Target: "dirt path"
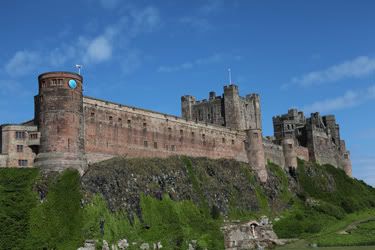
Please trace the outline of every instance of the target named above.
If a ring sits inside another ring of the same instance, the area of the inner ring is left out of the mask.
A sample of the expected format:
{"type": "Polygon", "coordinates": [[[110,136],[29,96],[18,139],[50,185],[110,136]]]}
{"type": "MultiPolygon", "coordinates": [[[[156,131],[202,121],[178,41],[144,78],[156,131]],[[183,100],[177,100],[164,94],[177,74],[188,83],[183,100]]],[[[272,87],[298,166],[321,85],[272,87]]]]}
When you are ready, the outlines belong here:
{"type": "Polygon", "coordinates": [[[351,231],[356,229],[359,224],[365,223],[373,221],[375,221],[375,217],[371,217],[371,218],[364,219],[352,222],[352,223],[345,227],[345,228],[338,231],[337,230],[337,234],[349,234],[351,231]]]}

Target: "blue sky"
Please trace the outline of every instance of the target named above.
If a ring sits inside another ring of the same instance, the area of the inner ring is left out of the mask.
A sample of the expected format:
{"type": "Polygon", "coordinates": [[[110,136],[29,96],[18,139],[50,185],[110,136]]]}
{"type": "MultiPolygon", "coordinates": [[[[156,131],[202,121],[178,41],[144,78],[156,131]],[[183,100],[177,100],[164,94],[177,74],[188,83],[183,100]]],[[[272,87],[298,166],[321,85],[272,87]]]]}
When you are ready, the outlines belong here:
{"type": "Polygon", "coordinates": [[[0,123],[16,123],[33,118],[33,97],[37,92],[37,76],[44,71],[75,71],[74,64],[83,64],[82,74],[85,82],[84,90],[86,95],[172,114],[180,115],[180,95],[191,94],[199,99],[206,98],[211,89],[221,94],[223,85],[228,83],[227,68],[232,68],[232,81],[238,84],[242,95],[255,92],[261,95],[264,135],[272,135],[272,116],[286,112],[289,107],[296,107],[307,112],[318,111],[324,114],[333,113],[341,127],[341,133],[351,152],[354,176],[375,186],[375,32],[375,1],[286,1],[202,0],[183,1],[119,0],[27,1],[14,0],[0,2],[0,106],[0,123]]]}

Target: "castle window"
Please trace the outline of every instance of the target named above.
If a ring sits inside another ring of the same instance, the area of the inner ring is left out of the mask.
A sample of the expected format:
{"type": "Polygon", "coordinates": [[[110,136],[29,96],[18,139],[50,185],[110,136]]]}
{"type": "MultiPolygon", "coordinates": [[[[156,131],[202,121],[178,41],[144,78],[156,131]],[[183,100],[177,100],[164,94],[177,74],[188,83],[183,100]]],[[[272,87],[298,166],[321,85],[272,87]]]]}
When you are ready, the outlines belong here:
{"type": "Polygon", "coordinates": [[[128,128],[131,128],[131,120],[129,120],[131,119],[127,120],[128,128]]]}
{"type": "Polygon", "coordinates": [[[171,145],[171,151],[175,151],[175,145],[171,145]]]}
{"type": "Polygon", "coordinates": [[[180,133],[180,135],[183,136],[183,130],[181,128],[180,133]]]}
{"type": "Polygon", "coordinates": [[[157,142],[154,142],[154,148],[157,149],[158,147],[157,142]]]}
{"type": "Polygon", "coordinates": [[[95,115],[94,111],[93,113],[92,111],[90,115],[92,116],[90,117],[92,117],[96,116],[95,115]]]}
{"type": "Polygon", "coordinates": [[[231,142],[233,146],[235,143],[235,142],[232,138],[231,142]]]}
{"type": "Polygon", "coordinates": [[[21,166],[27,166],[28,165],[28,161],[26,160],[18,160],[18,165],[21,166]]]}
{"type": "Polygon", "coordinates": [[[147,131],[147,123],[143,123],[143,133],[145,134],[147,131]]]}
{"type": "Polygon", "coordinates": [[[166,150],[170,149],[169,148],[169,146],[167,145],[165,145],[166,150]]]}
{"type": "Polygon", "coordinates": [[[191,135],[194,139],[195,133],[194,132],[191,132],[191,135]]]}
{"type": "Polygon", "coordinates": [[[113,119],[113,117],[111,116],[109,116],[109,121],[112,121],[113,119]]]}
{"type": "Polygon", "coordinates": [[[121,123],[122,122],[122,118],[118,118],[118,122],[121,123]]]}
{"type": "Polygon", "coordinates": [[[38,134],[37,133],[33,133],[29,135],[29,139],[33,140],[34,139],[38,139],[38,134]]]}
{"type": "Polygon", "coordinates": [[[25,139],[26,137],[26,133],[22,131],[16,131],[15,135],[16,139],[25,139]]]}
{"type": "Polygon", "coordinates": [[[148,147],[148,141],[144,141],[144,147],[148,147]]]}
{"type": "Polygon", "coordinates": [[[18,145],[16,146],[17,152],[23,152],[23,145],[18,145]]]}
{"type": "Polygon", "coordinates": [[[205,140],[205,134],[202,134],[202,139],[205,140]]]}
{"type": "Polygon", "coordinates": [[[226,140],[223,136],[222,141],[222,143],[226,143],[226,140]]]}

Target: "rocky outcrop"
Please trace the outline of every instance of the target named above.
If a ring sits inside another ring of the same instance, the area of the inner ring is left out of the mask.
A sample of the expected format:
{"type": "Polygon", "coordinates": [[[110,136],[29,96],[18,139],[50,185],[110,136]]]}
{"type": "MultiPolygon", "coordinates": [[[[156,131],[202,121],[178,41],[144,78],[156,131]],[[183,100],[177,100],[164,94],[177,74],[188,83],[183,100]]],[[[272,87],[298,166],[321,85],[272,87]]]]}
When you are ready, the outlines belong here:
{"type": "Polygon", "coordinates": [[[228,250],[236,250],[259,249],[263,249],[267,247],[273,247],[277,245],[283,245],[284,243],[281,239],[280,241],[272,228],[272,225],[265,216],[259,222],[255,220],[243,223],[235,222],[227,222],[222,228],[224,233],[225,249],[228,250]]]}
{"type": "MultiPolygon", "coordinates": [[[[148,195],[161,199],[166,194],[176,201],[191,200],[198,204],[203,200],[211,207],[226,215],[233,204],[240,209],[255,212],[260,210],[259,198],[260,182],[247,164],[231,160],[211,160],[204,158],[171,157],[166,159],[132,159],[116,158],[92,165],[82,178],[82,184],[87,196],[99,193],[105,198],[111,211],[124,210],[131,214],[141,215],[140,206],[140,194],[148,195]]],[[[271,175],[270,180],[276,181],[271,175]]]]}

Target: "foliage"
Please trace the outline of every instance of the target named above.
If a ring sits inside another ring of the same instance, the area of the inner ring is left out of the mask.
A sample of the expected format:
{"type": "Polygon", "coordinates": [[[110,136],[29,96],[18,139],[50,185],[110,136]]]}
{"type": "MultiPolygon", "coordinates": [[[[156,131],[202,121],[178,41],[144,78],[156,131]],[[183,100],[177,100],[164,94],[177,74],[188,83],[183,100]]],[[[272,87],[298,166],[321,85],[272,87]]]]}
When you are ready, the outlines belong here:
{"type": "Polygon", "coordinates": [[[295,183],[291,185],[291,178],[277,165],[269,163],[267,168],[273,183],[260,184],[254,172],[245,164],[222,160],[211,160],[203,158],[176,157],[167,159],[139,160],[132,159],[130,173],[140,170],[142,174],[161,174],[166,168],[175,173],[180,171],[186,174],[184,181],[193,189],[191,199],[176,201],[167,192],[155,198],[139,192],[139,218],[120,210],[116,212],[110,211],[106,200],[99,194],[95,194],[83,205],[80,177],[77,171],[67,170],[53,178],[42,180],[37,169],[0,169],[0,249],[76,249],[81,246],[84,239],[104,239],[111,243],[125,238],[130,242],[137,242],[136,246],[131,245],[129,249],[138,249],[141,242],[154,243],[161,241],[164,249],[187,249],[191,240],[197,240],[198,249],[224,249],[223,233],[219,230],[223,220],[221,204],[212,199],[218,193],[229,200],[227,206],[229,219],[249,220],[264,214],[271,216],[277,216],[281,219],[274,223],[274,228],[279,237],[286,238],[303,237],[322,246],[374,244],[375,226],[374,221],[360,224],[347,235],[339,235],[335,233],[354,221],[374,217],[375,193],[373,188],[360,181],[347,177],[343,171],[328,165],[320,165],[299,161],[295,183]],[[39,186],[43,180],[48,193],[43,202],[38,202],[38,194],[34,191],[36,182],[39,186]],[[280,214],[280,204],[287,204],[291,207],[280,214]],[[299,190],[296,194],[290,190],[299,190]],[[104,228],[101,232],[101,221],[104,228]]]}
{"type": "Polygon", "coordinates": [[[375,200],[375,194],[374,189],[366,185],[362,182],[349,177],[341,170],[329,165],[321,165],[304,162],[300,160],[297,171],[297,180],[299,187],[298,199],[291,209],[283,214],[280,220],[275,223],[274,228],[279,237],[290,238],[304,237],[309,237],[322,231],[326,228],[338,223],[351,213],[369,208],[373,208],[373,200],[375,200]]]}
{"type": "Polygon", "coordinates": [[[373,188],[365,184],[364,182],[348,177],[343,170],[334,167],[330,165],[322,165],[307,163],[300,161],[297,170],[298,182],[306,196],[309,196],[319,200],[322,200],[342,208],[348,213],[351,213],[366,208],[375,208],[375,193],[373,188]]]}
{"type": "Polygon", "coordinates": [[[49,187],[48,194],[45,201],[37,206],[31,211],[30,223],[30,232],[25,249],[76,249],[83,241],[81,230],[83,222],[83,210],[81,207],[81,202],[82,196],[80,190],[79,173],[74,170],[66,170],[56,178],[58,179],[51,180],[49,187]]]}
{"type": "Polygon", "coordinates": [[[23,243],[27,235],[29,228],[29,224],[30,210],[37,205],[37,195],[31,190],[38,176],[38,169],[22,169],[6,168],[4,169],[0,169],[0,249],[22,249],[23,243]]]}
{"type": "Polygon", "coordinates": [[[104,239],[110,243],[114,243],[121,239],[125,238],[130,242],[135,242],[139,243],[146,242],[152,244],[160,241],[165,249],[187,249],[188,245],[191,240],[197,240],[198,245],[203,248],[214,249],[223,249],[223,234],[220,232],[221,218],[215,220],[210,216],[205,216],[210,212],[202,213],[200,209],[190,201],[183,201],[179,202],[173,201],[166,195],[160,200],[147,196],[142,196],[141,200],[142,214],[142,224],[137,217],[132,226],[124,213],[113,213],[109,211],[103,199],[99,196],[95,196],[90,204],[85,207],[85,223],[83,230],[86,237],[98,239],[104,239]],[[100,230],[99,223],[102,218],[105,222],[104,229],[104,235],[100,235],[100,230]]]}

